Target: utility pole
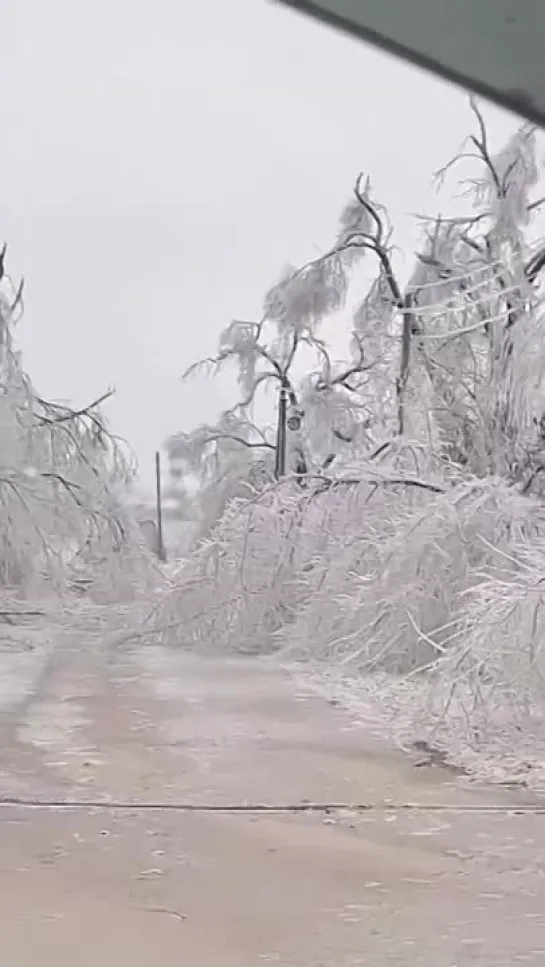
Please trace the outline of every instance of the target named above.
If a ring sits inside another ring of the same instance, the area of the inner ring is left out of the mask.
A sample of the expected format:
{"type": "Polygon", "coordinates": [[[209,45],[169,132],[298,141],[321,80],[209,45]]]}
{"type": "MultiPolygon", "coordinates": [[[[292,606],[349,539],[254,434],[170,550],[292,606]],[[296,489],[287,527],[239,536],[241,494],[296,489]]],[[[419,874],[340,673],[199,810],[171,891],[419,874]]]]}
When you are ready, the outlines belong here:
{"type": "Polygon", "coordinates": [[[163,563],[166,562],[166,555],[163,536],[161,481],[161,469],[160,452],[156,450],[155,457],[156,489],[156,519],[157,541],[157,553],[159,558],[163,563]]]}
{"type": "Polygon", "coordinates": [[[286,388],[283,384],[280,389],[278,404],[278,420],[276,441],[275,462],[275,478],[278,479],[284,476],[286,472],[286,426],[287,404],[287,392],[286,388]]]}

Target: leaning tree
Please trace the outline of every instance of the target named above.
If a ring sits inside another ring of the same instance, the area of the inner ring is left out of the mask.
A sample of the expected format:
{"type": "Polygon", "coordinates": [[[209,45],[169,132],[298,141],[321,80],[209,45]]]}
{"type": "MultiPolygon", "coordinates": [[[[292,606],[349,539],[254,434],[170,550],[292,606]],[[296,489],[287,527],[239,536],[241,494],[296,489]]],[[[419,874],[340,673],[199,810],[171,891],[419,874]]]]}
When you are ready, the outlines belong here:
{"type": "Polygon", "coordinates": [[[423,219],[424,241],[408,281],[403,285],[394,268],[392,232],[385,210],[374,200],[368,180],[359,175],[351,199],[341,214],[336,239],[326,254],[298,268],[289,267],[266,295],[260,321],[232,321],[222,333],[217,354],[190,367],[186,376],[234,365],[242,397],[213,425],[174,435],[167,446],[178,473],[192,472],[204,484],[217,483],[218,475],[245,477],[256,459],[278,477],[287,471],[299,476],[339,468],[347,458],[370,458],[399,441],[417,442],[479,476],[494,473],[532,485],[541,468],[543,376],[545,357],[539,281],[545,262],[545,246],[532,242],[531,221],[543,202],[533,196],[538,180],[535,131],[524,124],[497,155],[491,152],[480,107],[471,101],[478,132],[469,138],[467,149],[438,174],[441,180],[464,159],[475,165],[474,174],[461,185],[471,204],[466,217],[423,219]],[[372,283],[351,317],[349,357],[339,364],[321,333],[323,320],[345,309],[351,280],[363,263],[372,283]],[[256,426],[256,400],[260,391],[276,387],[277,416],[270,426],[256,426]]]}

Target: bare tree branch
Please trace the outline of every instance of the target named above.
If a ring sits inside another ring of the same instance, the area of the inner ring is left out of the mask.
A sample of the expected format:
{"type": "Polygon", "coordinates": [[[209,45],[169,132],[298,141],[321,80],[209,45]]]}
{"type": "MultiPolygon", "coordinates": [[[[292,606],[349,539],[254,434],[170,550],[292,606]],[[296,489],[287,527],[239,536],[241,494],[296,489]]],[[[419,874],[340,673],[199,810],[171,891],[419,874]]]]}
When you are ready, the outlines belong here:
{"type": "Polygon", "coordinates": [[[503,198],[506,190],[503,187],[490,155],[488,144],[486,128],[483,117],[475,97],[471,95],[470,100],[470,105],[478,123],[480,134],[480,138],[473,135],[470,136],[470,141],[475,145],[491,176],[497,191],[498,197],[503,198]]]}
{"type": "Polygon", "coordinates": [[[17,308],[23,309],[23,304],[24,278],[22,278],[16,291],[14,299],[10,306],[10,312],[13,316],[17,308]]]}
{"type": "Polygon", "coordinates": [[[377,246],[381,246],[384,234],[384,228],[382,220],[377,210],[376,206],[370,203],[361,187],[364,174],[360,173],[357,179],[354,189],[354,193],[361,206],[367,211],[375,225],[376,230],[373,238],[377,246]]]}

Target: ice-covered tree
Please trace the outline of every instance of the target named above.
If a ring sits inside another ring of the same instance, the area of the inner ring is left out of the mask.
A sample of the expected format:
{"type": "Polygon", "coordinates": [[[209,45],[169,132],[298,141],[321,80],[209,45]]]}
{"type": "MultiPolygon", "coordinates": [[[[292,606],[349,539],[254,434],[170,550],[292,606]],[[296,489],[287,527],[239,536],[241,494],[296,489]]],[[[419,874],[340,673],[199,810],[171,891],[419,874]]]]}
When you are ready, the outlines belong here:
{"type": "Polygon", "coordinates": [[[542,484],[545,439],[544,394],[545,352],[541,274],[545,266],[545,245],[535,238],[534,217],[540,209],[536,133],[524,124],[498,153],[492,152],[479,106],[472,102],[476,131],[462,155],[440,172],[443,179],[467,163],[471,175],[460,183],[469,207],[464,216],[423,218],[423,242],[407,280],[396,274],[390,223],[361,176],[340,221],[338,237],[324,256],[299,269],[289,269],[267,295],[261,322],[234,323],[224,332],[218,354],[205,366],[236,365],[243,399],[213,427],[201,428],[182,438],[181,455],[209,486],[230,466],[234,475],[260,452],[268,460],[269,482],[222,504],[209,538],[198,546],[155,617],[184,643],[217,651],[284,649],[298,657],[324,658],[368,676],[417,676],[427,697],[420,719],[433,731],[454,730],[468,743],[482,742],[487,718],[527,727],[536,702],[544,703],[543,600],[545,524],[542,484]],[[278,481],[278,426],[255,427],[252,404],[262,385],[283,390],[301,423],[296,444],[305,459],[278,481]],[[322,320],[341,309],[351,335],[351,357],[336,363],[323,338],[322,320]],[[362,270],[372,277],[367,294],[349,319],[349,281],[362,270]]]}
{"type": "Polygon", "coordinates": [[[87,406],[77,409],[41,398],[24,369],[21,354],[15,346],[14,332],[23,310],[22,285],[16,290],[5,271],[5,245],[0,261],[0,584],[29,593],[46,585],[65,589],[75,576],[84,576],[92,585],[98,576],[115,591],[116,580],[137,560],[142,562],[140,577],[148,570],[136,541],[133,524],[123,505],[122,494],[134,471],[130,455],[123,444],[108,429],[100,407],[112,393],[104,394],[87,406]]]}
{"type": "Polygon", "coordinates": [[[457,161],[470,159],[477,164],[475,176],[463,185],[473,204],[467,217],[426,221],[426,241],[407,289],[411,304],[412,359],[407,375],[408,408],[417,427],[426,424],[429,444],[478,475],[496,474],[531,485],[542,459],[545,361],[545,331],[539,278],[545,263],[545,245],[532,242],[531,220],[542,201],[534,196],[538,180],[535,131],[524,124],[497,155],[491,154],[484,122],[476,102],[471,102],[479,130],[469,140],[469,149],[439,173],[443,179],[457,161]]]}
{"type": "Polygon", "coordinates": [[[359,176],[352,197],[341,213],[336,239],[325,255],[299,267],[288,266],[266,295],[260,322],[235,320],[222,333],[217,354],[190,367],[185,376],[215,373],[234,365],[241,396],[230,411],[223,412],[215,425],[201,425],[191,432],[174,434],[167,442],[172,478],[178,482],[186,476],[196,480],[211,520],[217,520],[228,500],[285,473],[294,474],[303,485],[307,476],[324,472],[343,457],[376,448],[396,427],[396,379],[391,379],[396,353],[396,310],[402,310],[403,297],[393,272],[391,257],[391,231],[384,210],[371,199],[369,182],[359,176]],[[320,331],[324,320],[345,308],[351,277],[364,255],[375,256],[379,271],[362,303],[356,309],[349,331],[349,358],[337,362],[320,331]],[[271,420],[266,426],[256,424],[259,395],[268,393],[271,420]]]}
{"type": "Polygon", "coordinates": [[[539,204],[532,196],[537,180],[534,131],[525,124],[496,157],[490,153],[485,126],[477,103],[471,102],[478,127],[462,157],[478,164],[473,177],[464,187],[472,205],[467,217],[425,219],[425,239],[407,283],[402,284],[394,268],[391,227],[385,211],[372,197],[369,181],[359,175],[351,199],[341,214],[336,239],[327,253],[298,268],[288,267],[266,296],[261,321],[233,321],[222,334],[217,355],[190,368],[189,374],[235,365],[242,398],[213,425],[173,437],[168,446],[180,473],[188,470],[208,484],[218,476],[244,477],[258,454],[270,465],[272,459],[276,473],[314,474],[381,451],[395,438],[414,441],[477,474],[497,473],[519,479],[532,480],[540,463],[541,439],[542,352],[535,352],[536,342],[542,339],[539,276],[545,262],[545,248],[531,244],[530,221],[539,204]],[[336,362],[320,330],[325,319],[342,311],[350,333],[350,357],[336,362]],[[259,392],[275,387],[279,413],[266,428],[255,426],[255,403],[259,392]],[[347,302],[351,279],[360,270],[372,278],[367,293],[348,319],[347,302]],[[290,412],[300,429],[290,433],[290,412]]]}

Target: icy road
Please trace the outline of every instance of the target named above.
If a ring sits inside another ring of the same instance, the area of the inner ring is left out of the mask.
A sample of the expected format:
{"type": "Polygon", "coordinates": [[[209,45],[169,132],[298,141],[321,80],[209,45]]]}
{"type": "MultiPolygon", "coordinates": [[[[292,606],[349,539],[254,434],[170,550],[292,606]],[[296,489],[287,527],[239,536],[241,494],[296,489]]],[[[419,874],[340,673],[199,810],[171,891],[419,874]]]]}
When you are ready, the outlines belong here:
{"type": "Polygon", "coordinates": [[[545,964],[545,814],[514,811],[522,795],[500,790],[477,788],[441,769],[415,767],[408,759],[375,743],[338,708],[304,690],[284,671],[259,660],[204,660],[151,647],[107,644],[89,617],[64,636],[32,672],[32,656],[26,658],[27,696],[20,680],[9,701],[11,670],[3,677],[0,773],[0,963],[14,967],[109,967],[115,965],[181,967],[259,967],[268,963],[296,967],[446,967],[540,965],[545,964]],[[301,804],[374,804],[370,810],[300,810],[301,804]],[[258,804],[285,808],[252,810],[258,804]],[[414,802],[419,808],[392,808],[414,802]]]}

